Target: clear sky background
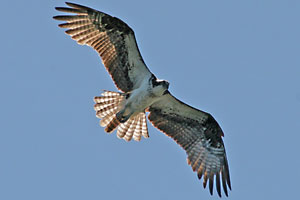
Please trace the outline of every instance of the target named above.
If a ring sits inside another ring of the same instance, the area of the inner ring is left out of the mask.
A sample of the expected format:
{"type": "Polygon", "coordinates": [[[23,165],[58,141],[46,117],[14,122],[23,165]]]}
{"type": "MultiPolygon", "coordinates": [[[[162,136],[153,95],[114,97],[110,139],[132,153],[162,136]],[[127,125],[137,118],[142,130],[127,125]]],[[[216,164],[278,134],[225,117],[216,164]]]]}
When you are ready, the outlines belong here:
{"type": "MultiPolygon", "coordinates": [[[[99,125],[93,109],[93,97],[99,95],[102,89],[117,91],[98,56],[91,48],[78,45],[57,26],[58,22],[51,17],[58,14],[54,6],[64,6],[63,1],[20,0],[16,1],[3,1],[1,5],[0,88],[1,95],[0,114],[0,199],[7,200],[29,199],[34,200],[71,200],[128,199],[135,200],[146,199],[219,199],[216,193],[212,198],[186,162],[186,154],[174,141],[149,125],[150,138],[137,142],[126,142],[117,138],[115,133],[108,135],[99,125]]],[[[300,128],[300,0],[229,0],[169,1],[155,0],[148,1],[132,0],[77,0],[76,2],[106,12],[123,20],[135,30],[138,44],[146,64],[157,77],[170,81],[170,91],[182,101],[212,114],[220,124],[225,134],[224,138],[230,169],[233,190],[229,194],[228,199],[242,200],[265,199],[299,199],[300,160],[299,151],[300,128]]]]}

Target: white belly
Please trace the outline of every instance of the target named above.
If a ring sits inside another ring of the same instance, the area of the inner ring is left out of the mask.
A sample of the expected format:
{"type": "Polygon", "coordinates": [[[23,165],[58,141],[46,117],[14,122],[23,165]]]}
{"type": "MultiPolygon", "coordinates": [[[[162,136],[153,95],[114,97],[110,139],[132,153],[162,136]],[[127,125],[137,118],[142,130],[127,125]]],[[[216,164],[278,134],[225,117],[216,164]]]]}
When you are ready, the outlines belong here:
{"type": "Polygon", "coordinates": [[[123,107],[119,113],[123,115],[121,116],[134,116],[140,113],[145,111],[146,107],[147,108],[160,99],[160,98],[167,89],[167,88],[162,85],[160,85],[153,87],[149,80],[150,79],[145,79],[143,83],[142,83],[140,87],[132,91],[128,99],[124,102],[123,107]]]}
{"type": "Polygon", "coordinates": [[[125,115],[130,113],[133,116],[141,112],[142,112],[156,101],[158,100],[158,97],[155,97],[153,94],[146,90],[136,89],[138,90],[134,91],[133,92],[128,100],[125,105],[126,110],[124,114],[126,114],[125,115]],[[127,112],[129,113],[126,113],[127,112]]]}
{"type": "Polygon", "coordinates": [[[124,115],[129,115],[133,116],[141,112],[144,112],[146,108],[147,108],[150,106],[159,99],[159,96],[155,96],[153,93],[152,88],[150,88],[148,84],[144,84],[139,88],[138,88],[135,90],[133,90],[130,96],[127,100],[124,106],[124,115]]]}

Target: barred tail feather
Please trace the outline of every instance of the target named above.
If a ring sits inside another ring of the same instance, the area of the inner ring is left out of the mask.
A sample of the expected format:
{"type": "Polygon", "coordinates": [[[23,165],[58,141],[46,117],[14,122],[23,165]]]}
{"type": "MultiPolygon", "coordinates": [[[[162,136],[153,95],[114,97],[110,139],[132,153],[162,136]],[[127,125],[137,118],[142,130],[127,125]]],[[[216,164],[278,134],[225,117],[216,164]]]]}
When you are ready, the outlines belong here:
{"type": "Polygon", "coordinates": [[[147,126],[146,117],[144,111],[138,114],[129,118],[125,123],[120,123],[116,116],[116,115],[120,110],[124,101],[125,96],[121,93],[108,91],[104,91],[100,96],[94,98],[95,103],[94,108],[96,112],[96,116],[101,119],[99,124],[103,127],[107,127],[105,129],[106,132],[111,133],[117,129],[117,136],[124,139],[124,140],[128,141],[132,140],[132,138],[136,141],[140,141],[142,136],[149,138],[147,126]]]}
{"type": "Polygon", "coordinates": [[[104,117],[102,117],[104,118],[100,120],[100,126],[105,127],[114,119],[115,113],[110,113],[104,117]]]}
{"type": "Polygon", "coordinates": [[[120,105],[124,99],[124,97],[121,93],[108,91],[103,91],[105,92],[101,94],[102,96],[95,97],[94,100],[95,103],[94,108],[96,112],[96,116],[101,119],[100,124],[102,127],[106,127],[105,131],[111,133],[118,126],[120,122],[116,119],[115,114],[119,111],[121,107],[120,105]]]}
{"type": "Polygon", "coordinates": [[[147,126],[146,117],[145,113],[140,113],[138,116],[138,120],[135,131],[134,130],[133,138],[135,141],[139,141],[141,140],[141,136],[146,137],[144,138],[149,138],[147,126]]]}
{"type": "Polygon", "coordinates": [[[133,117],[132,117],[124,123],[119,125],[118,132],[117,130],[117,135],[119,138],[123,138],[124,140],[129,141],[133,138],[135,141],[139,141],[141,140],[141,136],[143,136],[146,138],[148,138],[149,137],[148,132],[146,120],[146,116],[144,112],[142,113],[140,113],[133,117]]]}
{"type": "Polygon", "coordinates": [[[142,128],[141,117],[142,117],[141,114],[139,114],[136,119],[136,127],[133,134],[133,139],[136,141],[140,141],[141,139],[142,128]]]}
{"type": "Polygon", "coordinates": [[[106,126],[105,131],[109,133],[113,132],[118,126],[120,123],[116,117],[114,117],[110,123],[106,126]]]}
{"type": "Polygon", "coordinates": [[[141,134],[146,138],[149,138],[148,130],[147,125],[146,117],[145,113],[143,113],[143,117],[141,118],[142,130],[141,134]]]}
{"type": "Polygon", "coordinates": [[[122,138],[128,142],[132,139],[133,132],[135,127],[135,118],[133,118],[130,120],[130,124],[127,125],[128,128],[127,131],[126,130],[124,137],[122,138]]]}
{"type": "Polygon", "coordinates": [[[128,130],[129,129],[132,122],[132,119],[131,118],[129,119],[124,123],[121,123],[118,128],[117,133],[117,137],[121,139],[125,136],[128,130]]]}

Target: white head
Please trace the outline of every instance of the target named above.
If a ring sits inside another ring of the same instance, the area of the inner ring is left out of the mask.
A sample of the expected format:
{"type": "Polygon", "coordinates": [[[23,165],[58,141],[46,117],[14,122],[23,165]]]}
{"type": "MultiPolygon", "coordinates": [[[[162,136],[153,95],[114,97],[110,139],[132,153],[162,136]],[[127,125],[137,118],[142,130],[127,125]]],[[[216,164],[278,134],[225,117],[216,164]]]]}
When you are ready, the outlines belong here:
{"type": "Polygon", "coordinates": [[[158,79],[152,74],[151,78],[149,80],[150,86],[151,84],[152,93],[156,96],[161,96],[168,90],[169,86],[169,82],[165,80],[160,80],[158,79]]]}

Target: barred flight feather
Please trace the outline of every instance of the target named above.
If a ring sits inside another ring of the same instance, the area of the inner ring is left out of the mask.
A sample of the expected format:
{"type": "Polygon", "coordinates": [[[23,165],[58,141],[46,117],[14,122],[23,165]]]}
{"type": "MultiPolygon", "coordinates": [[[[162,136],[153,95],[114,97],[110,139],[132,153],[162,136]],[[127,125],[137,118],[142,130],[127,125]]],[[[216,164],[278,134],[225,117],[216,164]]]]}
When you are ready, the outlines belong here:
{"type": "Polygon", "coordinates": [[[199,110],[193,108],[185,104],[178,100],[170,94],[167,94],[159,101],[151,105],[149,109],[150,113],[148,117],[154,126],[175,140],[181,147],[185,149],[188,156],[188,162],[191,166],[193,171],[196,171],[199,179],[203,178],[203,187],[205,188],[209,180],[209,190],[212,195],[213,193],[213,182],[215,176],[216,182],[216,187],[218,195],[221,196],[220,183],[220,176],[221,174],[223,188],[225,195],[228,196],[227,185],[231,190],[231,186],[226,155],[222,139],[223,133],[219,126],[212,116],[199,110]]]}
{"type": "Polygon", "coordinates": [[[87,16],[79,15],[75,16],[69,15],[61,15],[59,16],[55,16],[54,19],[62,21],[73,22],[74,22],[85,20],[89,18],[87,16]]]}
{"type": "Polygon", "coordinates": [[[69,28],[66,32],[69,35],[81,45],[88,45],[95,49],[100,56],[105,67],[110,74],[114,82],[119,89],[124,92],[128,92],[137,87],[141,80],[142,80],[146,77],[150,77],[151,73],[144,63],[137,46],[133,30],[125,23],[119,19],[102,12],[83,6],[77,4],[66,2],[66,4],[71,7],[56,7],[56,10],[67,13],[74,14],[76,15],[65,15],[53,16],[54,19],[68,22],[58,25],[62,28],[69,28]]]}
{"type": "Polygon", "coordinates": [[[71,29],[77,28],[82,26],[87,25],[90,23],[89,20],[84,20],[80,21],[67,23],[59,24],[59,27],[64,28],[73,28],[71,29]]]}
{"type": "Polygon", "coordinates": [[[56,7],[56,10],[63,12],[73,13],[81,15],[79,14],[86,14],[86,12],[87,11],[78,9],[70,8],[60,7],[56,7]]]}

